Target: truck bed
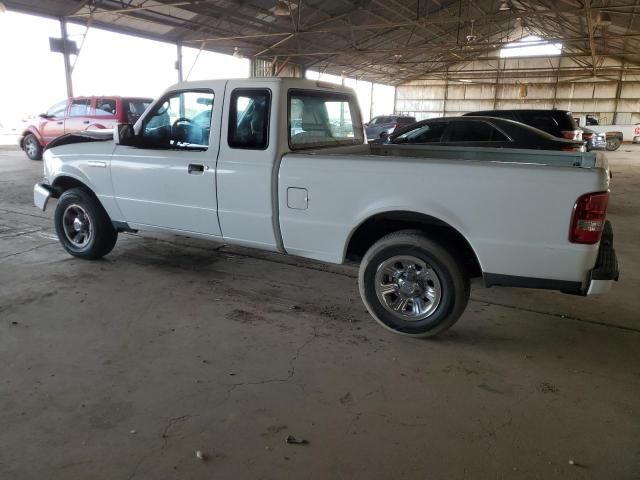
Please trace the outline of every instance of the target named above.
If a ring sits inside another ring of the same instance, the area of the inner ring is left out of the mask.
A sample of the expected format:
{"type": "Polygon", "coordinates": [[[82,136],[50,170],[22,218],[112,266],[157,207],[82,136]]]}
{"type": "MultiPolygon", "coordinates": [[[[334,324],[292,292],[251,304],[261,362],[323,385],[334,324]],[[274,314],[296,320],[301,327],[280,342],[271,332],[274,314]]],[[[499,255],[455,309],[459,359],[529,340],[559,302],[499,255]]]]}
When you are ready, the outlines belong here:
{"type": "Polygon", "coordinates": [[[393,144],[369,144],[350,147],[325,148],[307,151],[305,153],[328,155],[329,154],[343,155],[345,154],[420,158],[438,160],[458,160],[543,165],[559,167],[599,168],[608,168],[606,157],[600,152],[568,152],[544,150],[516,149],[505,149],[478,147],[460,147],[442,146],[393,144]]]}

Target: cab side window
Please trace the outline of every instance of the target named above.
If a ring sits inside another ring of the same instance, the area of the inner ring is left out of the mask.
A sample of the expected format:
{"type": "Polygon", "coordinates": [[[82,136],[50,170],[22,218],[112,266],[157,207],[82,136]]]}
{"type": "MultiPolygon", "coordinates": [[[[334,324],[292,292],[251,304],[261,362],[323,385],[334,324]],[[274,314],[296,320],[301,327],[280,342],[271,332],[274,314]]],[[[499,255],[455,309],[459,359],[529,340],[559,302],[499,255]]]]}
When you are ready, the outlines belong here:
{"type": "Polygon", "coordinates": [[[199,91],[185,91],[171,93],[155,106],[154,110],[146,117],[140,136],[143,145],[158,148],[184,148],[195,147],[205,150],[209,143],[214,95],[212,91],[197,90],[199,91]]]}
{"type": "Polygon", "coordinates": [[[228,136],[228,143],[231,148],[241,149],[262,150],[267,148],[268,144],[270,104],[271,98],[270,91],[263,89],[236,89],[231,93],[228,136]]]}
{"type": "Polygon", "coordinates": [[[70,107],[68,116],[72,117],[77,116],[86,116],[90,114],[90,99],[79,99],[77,100],[73,100],[70,107]]]}

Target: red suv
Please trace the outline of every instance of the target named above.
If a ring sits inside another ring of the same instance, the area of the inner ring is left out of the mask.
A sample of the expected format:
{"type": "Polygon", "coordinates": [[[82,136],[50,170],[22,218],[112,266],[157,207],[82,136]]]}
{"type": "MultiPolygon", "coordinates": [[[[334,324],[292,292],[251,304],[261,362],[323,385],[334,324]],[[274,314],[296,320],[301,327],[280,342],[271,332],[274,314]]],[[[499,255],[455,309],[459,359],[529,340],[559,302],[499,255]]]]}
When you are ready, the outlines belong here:
{"type": "Polygon", "coordinates": [[[100,97],[75,97],[60,102],[52,106],[46,113],[40,114],[35,122],[25,129],[19,139],[19,144],[29,158],[33,160],[41,160],[44,147],[55,138],[67,133],[93,129],[111,129],[118,123],[134,123],[151,103],[153,99],[112,96],[102,96],[100,97]]]}

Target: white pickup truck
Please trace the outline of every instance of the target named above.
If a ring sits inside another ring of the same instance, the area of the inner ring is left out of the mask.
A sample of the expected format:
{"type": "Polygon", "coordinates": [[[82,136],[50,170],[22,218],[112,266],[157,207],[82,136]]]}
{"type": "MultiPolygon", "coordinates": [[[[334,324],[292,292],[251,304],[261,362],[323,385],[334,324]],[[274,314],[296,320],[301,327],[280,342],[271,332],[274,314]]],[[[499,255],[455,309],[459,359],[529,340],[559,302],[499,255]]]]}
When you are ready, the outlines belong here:
{"type": "Polygon", "coordinates": [[[604,292],[619,275],[611,228],[606,219],[609,179],[606,159],[602,154],[399,145],[368,146],[356,97],[348,88],[308,80],[273,78],[187,82],[174,85],[152,104],[134,126],[120,124],[107,141],[70,135],[53,142],[44,155],[45,180],[34,187],[34,205],[44,210],[50,197],[57,198],[54,223],[61,245],[73,256],[95,260],[111,252],[119,232],[146,230],[168,232],[335,263],[359,263],[359,285],[362,298],[372,316],[391,331],[412,336],[433,336],[450,327],[462,315],[469,297],[471,276],[482,276],[484,284],[559,290],[580,295],[604,292]]]}

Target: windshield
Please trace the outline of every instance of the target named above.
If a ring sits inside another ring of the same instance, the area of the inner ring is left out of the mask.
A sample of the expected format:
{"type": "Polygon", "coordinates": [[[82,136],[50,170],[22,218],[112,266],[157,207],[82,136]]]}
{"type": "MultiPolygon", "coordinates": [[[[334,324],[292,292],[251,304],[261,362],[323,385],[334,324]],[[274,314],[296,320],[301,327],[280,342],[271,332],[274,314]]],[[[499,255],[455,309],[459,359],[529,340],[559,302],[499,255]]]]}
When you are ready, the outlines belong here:
{"type": "Polygon", "coordinates": [[[291,90],[289,97],[288,119],[289,123],[289,144],[292,150],[308,148],[317,148],[341,145],[352,145],[364,143],[363,129],[356,100],[352,95],[328,92],[303,90],[291,90]]]}

